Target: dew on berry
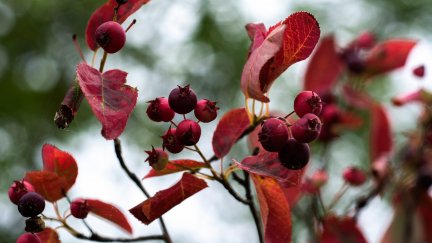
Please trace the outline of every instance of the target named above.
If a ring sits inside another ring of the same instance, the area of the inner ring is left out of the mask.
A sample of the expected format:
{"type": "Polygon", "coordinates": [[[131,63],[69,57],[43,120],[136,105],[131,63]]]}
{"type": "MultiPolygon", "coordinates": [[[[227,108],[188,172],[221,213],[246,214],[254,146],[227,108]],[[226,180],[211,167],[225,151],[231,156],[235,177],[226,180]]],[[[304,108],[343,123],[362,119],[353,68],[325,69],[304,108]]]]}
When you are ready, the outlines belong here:
{"type": "Polygon", "coordinates": [[[95,37],[96,41],[102,49],[108,53],[115,53],[119,51],[124,45],[126,41],[126,35],[125,31],[120,24],[114,21],[109,21],[102,24],[96,29],[95,33],[95,37]]]}
{"type": "Polygon", "coordinates": [[[262,123],[261,130],[258,135],[258,138],[263,148],[270,152],[276,152],[280,150],[285,144],[288,138],[288,130],[287,126],[283,120],[276,118],[270,118],[266,120],[262,123]]]}

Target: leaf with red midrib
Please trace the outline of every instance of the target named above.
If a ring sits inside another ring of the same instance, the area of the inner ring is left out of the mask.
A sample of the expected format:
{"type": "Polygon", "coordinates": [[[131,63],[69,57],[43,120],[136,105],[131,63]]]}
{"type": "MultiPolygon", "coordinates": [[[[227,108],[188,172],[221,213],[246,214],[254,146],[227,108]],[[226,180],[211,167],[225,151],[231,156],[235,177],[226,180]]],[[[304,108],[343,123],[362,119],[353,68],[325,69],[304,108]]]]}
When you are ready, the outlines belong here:
{"type": "Polygon", "coordinates": [[[160,217],[171,209],[182,202],[189,197],[207,187],[207,185],[205,181],[194,176],[188,173],[184,173],[180,181],[174,185],[167,189],[160,191],[150,198],[146,200],[129,210],[131,214],[135,216],[140,221],[147,225],[156,219],[160,217]]]}
{"type": "Polygon", "coordinates": [[[377,161],[381,156],[386,155],[390,153],[393,147],[393,143],[391,131],[391,127],[390,120],[386,112],[384,107],[378,103],[372,104],[371,113],[370,141],[370,151],[371,161],[377,161]]]}
{"type": "Polygon", "coordinates": [[[34,188],[36,192],[40,194],[46,200],[50,202],[54,202],[64,197],[64,193],[68,190],[65,189],[68,188],[68,183],[64,177],[61,177],[55,173],[50,171],[32,171],[25,174],[24,180],[28,181],[34,188]]]}
{"type": "Polygon", "coordinates": [[[199,162],[193,160],[189,160],[185,159],[186,160],[172,160],[166,165],[164,169],[160,170],[155,170],[152,168],[148,174],[144,177],[144,179],[154,177],[166,175],[175,173],[183,171],[194,170],[207,167],[205,163],[199,162]]]}
{"type": "Polygon", "coordinates": [[[97,70],[83,62],[77,66],[77,75],[81,89],[90,105],[93,112],[102,125],[102,135],[108,140],[117,138],[124,130],[128,119],[137,102],[137,90],[125,84],[127,73],[120,70],[111,70],[107,71],[102,74],[97,70]]]}
{"type": "Polygon", "coordinates": [[[103,202],[99,200],[89,199],[83,199],[87,201],[86,202],[91,213],[95,214],[117,225],[130,234],[132,234],[132,228],[124,214],[116,207],[110,204],[103,202]]]}
{"type": "Polygon", "coordinates": [[[58,235],[57,231],[51,228],[47,227],[41,232],[35,234],[38,236],[42,243],[60,243],[59,235],[58,235]]]}

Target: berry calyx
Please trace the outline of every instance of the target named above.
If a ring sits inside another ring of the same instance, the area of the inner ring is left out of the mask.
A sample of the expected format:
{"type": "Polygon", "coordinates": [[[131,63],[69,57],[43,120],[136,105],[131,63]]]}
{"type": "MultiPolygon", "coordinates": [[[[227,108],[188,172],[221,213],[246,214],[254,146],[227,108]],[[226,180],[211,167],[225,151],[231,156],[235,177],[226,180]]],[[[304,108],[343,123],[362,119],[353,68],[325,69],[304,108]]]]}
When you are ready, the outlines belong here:
{"type": "Polygon", "coordinates": [[[201,129],[198,123],[194,121],[187,119],[184,120],[178,124],[176,132],[176,136],[179,141],[183,144],[187,146],[191,146],[196,144],[199,141],[201,133],[201,129]]]}
{"type": "Polygon", "coordinates": [[[346,168],[343,172],[343,177],[346,182],[352,186],[359,186],[363,184],[366,180],[366,174],[361,170],[355,167],[348,167],[350,168],[346,168]]]}
{"type": "Polygon", "coordinates": [[[296,121],[291,127],[292,136],[298,141],[302,143],[309,143],[313,141],[318,138],[319,135],[321,130],[321,124],[322,126],[320,119],[315,115],[311,113],[308,113],[301,118],[296,121]]]}
{"type": "Polygon", "coordinates": [[[295,112],[299,117],[303,117],[304,115],[308,113],[312,113],[316,115],[320,115],[322,108],[322,101],[320,97],[315,92],[311,91],[301,91],[296,97],[294,101],[294,108],[295,112]]]}
{"type": "Polygon", "coordinates": [[[90,211],[90,209],[85,199],[79,198],[80,199],[76,199],[70,203],[70,209],[72,216],[76,217],[74,218],[82,219],[86,218],[88,214],[90,211]]]}
{"type": "Polygon", "coordinates": [[[36,233],[41,232],[45,229],[45,223],[43,219],[39,216],[37,217],[33,217],[26,219],[25,224],[26,224],[25,229],[26,232],[36,233]]]}
{"type": "Polygon", "coordinates": [[[176,128],[172,128],[170,127],[165,133],[163,136],[161,136],[163,140],[163,146],[162,144],[163,149],[167,149],[169,152],[174,153],[178,153],[182,151],[184,147],[184,144],[183,144],[177,139],[176,134],[176,128]]]}
{"type": "Polygon", "coordinates": [[[280,119],[276,118],[270,118],[265,120],[262,124],[261,130],[258,135],[258,138],[263,148],[270,152],[276,152],[280,150],[285,144],[288,138],[288,129],[284,121],[280,119]]]}
{"type": "Polygon", "coordinates": [[[198,101],[194,109],[194,113],[196,118],[200,121],[206,123],[213,121],[217,116],[217,110],[220,108],[216,106],[216,102],[213,102],[206,99],[203,99],[198,101]]]}
{"type": "Polygon", "coordinates": [[[179,86],[171,91],[168,98],[169,104],[172,110],[179,114],[186,114],[192,111],[195,107],[197,103],[197,97],[195,93],[191,88],[190,90],[190,85],[186,85],[185,87],[181,87],[179,86]]]}
{"type": "Polygon", "coordinates": [[[45,201],[43,197],[37,193],[35,192],[28,192],[28,193],[21,197],[21,198],[18,202],[18,210],[21,214],[22,216],[27,217],[34,217],[42,213],[45,207],[45,201]]]}
{"type": "Polygon", "coordinates": [[[24,233],[17,239],[16,243],[42,243],[42,242],[38,236],[34,234],[30,233],[24,233]]]}
{"type": "Polygon", "coordinates": [[[297,170],[301,169],[305,167],[309,160],[310,154],[310,150],[308,144],[302,143],[299,142],[294,139],[288,139],[286,144],[285,145],[278,153],[279,159],[282,165],[287,168],[293,170],[297,170]]]}
{"type": "Polygon", "coordinates": [[[152,150],[146,151],[144,151],[148,154],[148,158],[144,161],[148,161],[150,165],[154,169],[159,171],[164,169],[167,164],[169,160],[169,157],[167,153],[161,148],[157,148],[155,149],[152,145],[152,150]]]}
{"type": "Polygon", "coordinates": [[[33,187],[29,182],[25,181],[14,181],[12,185],[10,187],[8,191],[8,195],[11,202],[15,204],[17,204],[21,197],[28,193],[29,192],[33,192],[35,191],[33,187]]]}
{"type": "Polygon", "coordinates": [[[163,122],[168,122],[172,120],[174,118],[175,114],[173,110],[170,107],[168,103],[168,99],[164,97],[159,97],[155,99],[148,102],[150,104],[147,109],[146,112],[148,116],[152,121],[158,122],[165,121],[163,122]]]}
{"type": "Polygon", "coordinates": [[[125,31],[120,24],[114,21],[109,21],[102,24],[96,29],[95,34],[95,39],[101,48],[108,53],[115,53],[119,51],[124,46],[126,39],[126,35],[125,31]]]}

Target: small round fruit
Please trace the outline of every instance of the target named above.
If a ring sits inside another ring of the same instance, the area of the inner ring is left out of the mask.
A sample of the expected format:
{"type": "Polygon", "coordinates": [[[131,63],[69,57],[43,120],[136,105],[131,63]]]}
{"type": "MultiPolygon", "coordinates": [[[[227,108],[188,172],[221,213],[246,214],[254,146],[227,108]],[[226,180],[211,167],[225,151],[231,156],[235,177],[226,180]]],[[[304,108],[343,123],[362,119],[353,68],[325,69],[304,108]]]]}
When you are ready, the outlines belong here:
{"type": "Polygon", "coordinates": [[[24,195],[29,192],[33,192],[35,191],[33,187],[29,182],[25,181],[14,181],[12,185],[10,187],[8,191],[8,195],[11,202],[15,204],[17,204],[20,198],[24,195]]]}
{"type": "Polygon", "coordinates": [[[308,144],[298,142],[294,139],[288,139],[286,145],[280,150],[278,154],[281,164],[285,167],[292,170],[297,170],[301,169],[305,167],[309,160],[310,154],[310,150],[308,144]]]}
{"type": "Polygon", "coordinates": [[[315,92],[311,91],[301,91],[296,97],[294,101],[294,109],[296,113],[299,117],[303,117],[304,115],[308,113],[312,113],[316,115],[320,115],[322,108],[322,101],[321,99],[315,92]]]}
{"type": "Polygon", "coordinates": [[[148,101],[149,105],[146,111],[147,114],[149,118],[153,121],[157,122],[161,122],[162,121],[167,122],[171,121],[174,117],[175,115],[174,111],[170,108],[168,103],[168,99],[164,97],[159,97],[154,100],[148,101]]]}
{"type": "Polygon", "coordinates": [[[88,214],[90,211],[90,209],[85,199],[79,198],[80,199],[76,199],[70,203],[70,209],[72,216],[76,217],[74,218],[82,219],[86,218],[88,214]]]}
{"type": "Polygon", "coordinates": [[[102,24],[96,29],[95,34],[95,39],[101,48],[108,53],[115,53],[119,51],[124,46],[126,39],[126,35],[125,31],[120,24],[114,21],[109,21],[102,24]]]}
{"type": "Polygon", "coordinates": [[[343,177],[344,179],[349,185],[354,186],[359,186],[363,184],[366,180],[366,174],[361,170],[355,167],[347,167],[343,172],[343,177]]]}
{"type": "Polygon", "coordinates": [[[21,197],[21,198],[18,202],[18,209],[22,216],[27,217],[34,217],[42,213],[45,207],[45,201],[43,197],[37,193],[35,192],[28,192],[28,193],[21,197]]]}
{"type": "Polygon", "coordinates": [[[276,152],[280,150],[285,144],[288,138],[288,129],[284,121],[280,119],[276,118],[270,118],[265,120],[262,124],[261,130],[258,135],[258,138],[263,148],[270,152],[276,152]]]}
{"type": "Polygon", "coordinates": [[[24,233],[17,239],[16,243],[42,243],[42,242],[38,236],[34,234],[30,233],[24,233]]]}
{"type": "Polygon", "coordinates": [[[26,224],[25,229],[26,232],[34,233],[38,233],[43,231],[45,228],[45,223],[41,216],[37,216],[39,217],[33,217],[26,219],[25,224],[26,224]]]}
{"type": "Polygon", "coordinates": [[[148,161],[150,165],[154,169],[158,171],[163,170],[166,166],[169,160],[169,157],[167,153],[161,148],[157,148],[155,149],[152,145],[152,150],[146,151],[144,151],[148,154],[148,158],[144,161],[148,161]]]}
{"type": "Polygon", "coordinates": [[[184,120],[178,124],[176,132],[176,136],[179,141],[183,144],[187,146],[191,146],[196,144],[199,141],[201,133],[201,129],[198,123],[194,121],[187,119],[184,120]]]}
{"type": "Polygon", "coordinates": [[[320,119],[315,115],[311,113],[308,113],[301,118],[296,121],[290,128],[293,136],[298,142],[305,143],[309,143],[313,141],[318,138],[319,135],[321,130],[321,124],[322,126],[320,119]]]}
{"type": "Polygon", "coordinates": [[[172,110],[179,114],[186,114],[192,111],[195,107],[197,103],[197,97],[195,93],[191,88],[190,90],[190,85],[186,85],[185,87],[181,87],[179,86],[171,91],[168,98],[169,104],[172,110]]]}
{"type": "Polygon", "coordinates": [[[194,113],[196,118],[200,121],[206,123],[213,121],[217,116],[217,110],[220,109],[216,106],[216,102],[213,102],[206,99],[203,99],[198,101],[194,109],[194,113]]]}
{"type": "Polygon", "coordinates": [[[163,136],[161,136],[163,140],[163,144],[162,146],[164,150],[166,148],[169,152],[173,153],[177,153],[181,152],[184,148],[184,144],[183,144],[177,139],[176,134],[176,128],[172,128],[170,127],[165,133],[163,136]]]}

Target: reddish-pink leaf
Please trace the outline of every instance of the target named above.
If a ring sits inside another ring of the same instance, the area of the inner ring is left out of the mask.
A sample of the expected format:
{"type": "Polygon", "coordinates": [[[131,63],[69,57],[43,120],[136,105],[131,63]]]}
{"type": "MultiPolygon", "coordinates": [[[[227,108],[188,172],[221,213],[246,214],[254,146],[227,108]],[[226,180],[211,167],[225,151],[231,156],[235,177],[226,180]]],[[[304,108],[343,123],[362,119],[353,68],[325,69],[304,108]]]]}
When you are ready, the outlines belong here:
{"type": "Polygon", "coordinates": [[[38,236],[42,243],[60,243],[59,235],[58,235],[57,231],[51,228],[47,227],[41,232],[35,234],[38,236]]]}
{"type": "Polygon", "coordinates": [[[250,56],[252,52],[260,46],[261,46],[265,39],[267,34],[267,31],[263,23],[254,24],[256,23],[250,23],[245,26],[245,27],[247,31],[248,35],[252,42],[251,43],[249,50],[248,57],[250,56]]]}
{"type": "Polygon", "coordinates": [[[93,112],[103,126],[102,131],[102,135],[107,139],[115,139],[122,133],[126,125],[128,118],[135,106],[137,101],[137,90],[125,84],[127,73],[120,70],[110,70],[101,74],[99,71],[84,63],[80,63],[77,68],[77,75],[81,89],[90,105],[93,112]]]}
{"type": "Polygon", "coordinates": [[[393,145],[391,130],[391,126],[389,118],[384,107],[378,103],[372,105],[371,110],[371,115],[370,138],[370,151],[371,161],[375,161],[382,156],[390,153],[392,149],[393,145]]]}
{"type": "Polygon", "coordinates": [[[370,107],[372,105],[373,101],[372,99],[367,93],[353,89],[352,87],[348,85],[344,85],[342,91],[342,93],[346,102],[352,106],[358,108],[362,109],[366,109],[370,107]]]}
{"type": "Polygon", "coordinates": [[[287,243],[291,242],[292,229],[290,209],[290,205],[288,203],[282,190],[277,181],[271,178],[252,174],[252,178],[255,185],[260,206],[261,218],[264,228],[264,238],[266,243],[287,243]]]}
{"type": "Polygon", "coordinates": [[[26,173],[24,180],[28,181],[35,189],[35,191],[45,198],[48,202],[54,202],[64,197],[67,190],[69,184],[66,179],[53,172],[49,171],[32,171],[26,173]]]}
{"type": "Polygon", "coordinates": [[[186,160],[173,160],[169,161],[169,162],[164,169],[158,171],[158,170],[151,169],[150,172],[143,179],[148,178],[166,175],[183,171],[197,170],[198,169],[207,167],[205,163],[199,162],[192,160],[184,159],[186,160]]]}
{"type": "Polygon", "coordinates": [[[90,199],[85,199],[87,203],[89,209],[91,213],[95,214],[117,225],[123,229],[130,234],[132,234],[132,228],[124,214],[116,207],[112,205],[98,200],[90,199]]]}
{"type": "Polygon", "coordinates": [[[250,123],[248,115],[244,108],[238,108],[232,110],[228,112],[222,117],[217,126],[213,136],[212,143],[213,149],[217,157],[221,158],[228,154],[231,148],[237,141],[245,131],[249,127],[250,123]]]}
{"type": "Polygon", "coordinates": [[[366,71],[368,76],[372,76],[382,74],[387,72],[392,71],[405,65],[406,60],[412,48],[416,45],[417,41],[413,40],[403,39],[392,39],[380,43],[375,46],[368,54],[366,58],[366,71]]]}
{"type": "Polygon", "coordinates": [[[310,90],[315,92],[321,95],[328,93],[330,93],[337,81],[339,76],[343,70],[344,66],[337,52],[335,40],[333,35],[329,35],[322,38],[314,53],[313,53],[307,67],[304,82],[304,90],[310,90]]]}
{"type": "Polygon", "coordinates": [[[339,218],[333,215],[329,215],[324,219],[323,226],[323,231],[320,237],[320,243],[344,243],[348,242],[353,243],[366,243],[367,241],[360,230],[358,228],[354,219],[350,217],[341,217],[339,218]]]}
{"type": "Polygon", "coordinates": [[[144,201],[133,208],[129,210],[136,218],[142,222],[147,225],[164,214],[174,207],[182,202],[189,197],[207,187],[207,185],[205,181],[194,176],[188,173],[184,173],[180,181],[171,187],[167,189],[160,191],[150,198],[144,201]]]}
{"type": "MultiPolygon", "coordinates": [[[[86,31],[86,38],[87,44],[90,49],[94,51],[99,47],[95,40],[94,34],[96,30],[102,23],[113,20],[114,16],[114,8],[118,6],[116,0],[108,0],[106,3],[96,10],[94,11],[87,24],[86,31]]],[[[117,22],[122,23],[132,14],[138,10],[142,5],[146,4],[150,0],[129,0],[124,4],[120,6],[117,17],[117,22]]]]}

